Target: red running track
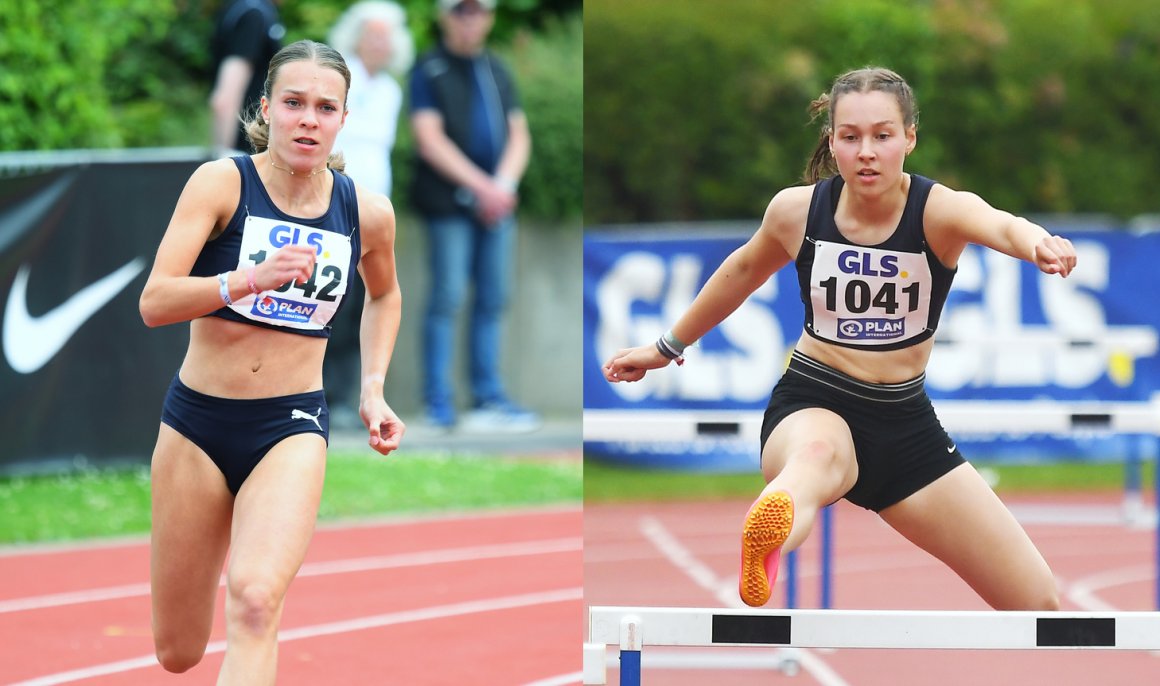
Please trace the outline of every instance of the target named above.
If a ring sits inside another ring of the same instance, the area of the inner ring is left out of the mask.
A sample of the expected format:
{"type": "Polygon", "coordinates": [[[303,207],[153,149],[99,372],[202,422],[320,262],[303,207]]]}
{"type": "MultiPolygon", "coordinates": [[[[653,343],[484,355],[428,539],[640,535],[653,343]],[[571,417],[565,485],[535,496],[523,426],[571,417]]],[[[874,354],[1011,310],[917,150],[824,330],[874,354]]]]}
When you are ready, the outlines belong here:
{"type": "MultiPolygon", "coordinates": [[[[279,686],[303,686],[307,684],[453,686],[464,684],[579,684],[582,631],[582,512],[575,507],[437,516],[318,528],[301,572],[290,589],[280,631],[279,686]]],[[[148,547],[145,540],[80,547],[9,549],[0,553],[0,683],[33,686],[72,683],[88,686],[213,685],[222,659],[224,593],[219,591],[216,625],[207,656],[196,668],[180,676],[165,673],[153,660],[148,589],[148,547]]]]}
{"type": "MultiPolygon", "coordinates": [[[[801,672],[789,677],[773,668],[782,651],[768,648],[645,648],[642,682],[652,686],[784,684],[838,686],[998,686],[1137,685],[1156,682],[1160,675],[1160,656],[1136,651],[1045,651],[799,650],[801,672]],[[689,659],[713,669],[688,667],[689,659]],[[648,664],[651,656],[667,666],[648,664]]],[[[585,605],[743,607],[736,593],[741,523],[751,502],[723,501],[622,506],[585,506],[585,605]]],[[[1155,534],[1151,527],[1132,528],[1121,522],[1118,495],[1064,498],[1025,498],[1007,501],[1043,553],[1057,577],[1064,610],[1154,610],[1155,534]]],[[[874,514],[842,502],[835,511],[834,607],[849,609],[941,609],[984,610],[988,607],[951,571],[893,531],[874,514]]],[[[799,607],[819,607],[819,525],[799,553],[799,607]]],[[[785,599],[783,578],[779,580],[769,607],[777,607],[785,599]]],[[[617,684],[619,675],[611,665],[608,683],[617,684]]]]}

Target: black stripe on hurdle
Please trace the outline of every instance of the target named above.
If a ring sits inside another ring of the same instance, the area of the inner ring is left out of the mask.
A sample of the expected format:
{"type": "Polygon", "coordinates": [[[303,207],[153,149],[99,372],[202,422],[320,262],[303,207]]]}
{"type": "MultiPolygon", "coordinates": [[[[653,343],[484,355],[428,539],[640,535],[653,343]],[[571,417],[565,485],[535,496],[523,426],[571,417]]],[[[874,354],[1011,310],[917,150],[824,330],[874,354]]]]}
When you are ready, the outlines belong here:
{"type": "Polygon", "coordinates": [[[1036,646],[1041,647],[1078,647],[1082,646],[1115,647],[1116,643],[1115,618],[1049,618],[1039,617],[1037,621],[1037,629],[1036,646]]]}
{"type": "Polygon", "coordinates": [[[1112,418],[1111,414],[1103,413],[1074,413],[1070,415],[1070,421],[1072,428],[1107,428],[1111,426],[1112,418]]]}
{"type": "Polygon", "coordinates": [[[740,432],[740,424],[737,422],[697,422],[696,427],[696,431],[698,435],[712,435],[716,436],[733,435],[738,435],[740,432]]]}
{"type": "Polygon", "coordinates": [[[789,645],[791,637],[791,617],[787,615],[712,615],[711,643],[782,645],[789,645]]]}

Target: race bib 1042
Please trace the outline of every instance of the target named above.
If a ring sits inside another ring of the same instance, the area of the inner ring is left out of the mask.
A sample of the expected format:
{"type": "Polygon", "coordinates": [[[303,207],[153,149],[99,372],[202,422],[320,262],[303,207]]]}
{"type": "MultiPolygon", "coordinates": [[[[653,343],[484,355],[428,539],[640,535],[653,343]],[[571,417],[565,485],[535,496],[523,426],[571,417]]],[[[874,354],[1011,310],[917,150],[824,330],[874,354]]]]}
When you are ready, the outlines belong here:
{"type": "Polygon", "coordinates": [[[920,253],[901,252],[821,241],[817,241],[811,276],[811,300],[813,315],[813,333],[823,339],[849,345],[869,346],[895,344],[925,332],[928,320],[932,279],[926,256],[920,253]]]}
{"type": "Polygon", "coordinates": [[[264,261],[280,248],[289,245],[303,245],[315,247],[316,261],[310,279],[304,282],[291,282],[257,296],[250,294],[233,302],[230,308],[248,319],[296,329],[320,330],[329,323],[347,289],[352,248],[350,238],[338,233],[262,217],[246,216],[237,269],[243,271],[264,261]]]}

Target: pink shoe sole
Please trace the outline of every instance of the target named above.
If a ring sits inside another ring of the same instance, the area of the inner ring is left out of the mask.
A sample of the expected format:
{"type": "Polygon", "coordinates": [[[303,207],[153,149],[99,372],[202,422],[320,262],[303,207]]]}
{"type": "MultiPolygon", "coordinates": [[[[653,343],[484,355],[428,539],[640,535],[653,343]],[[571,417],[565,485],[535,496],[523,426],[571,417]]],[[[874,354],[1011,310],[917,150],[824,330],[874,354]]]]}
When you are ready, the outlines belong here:
{"type": "Polygon", "coordinates": [[[742,542],[741,564],[739,576],[739,593],[743,602],[752,607],[762,607],[770,598],[780,562],[780,549],[788,537],[793,524],[793,502],[791,496],[784,491],[776,491],[760,497],[750,509],[745,518],[742,542]]]}

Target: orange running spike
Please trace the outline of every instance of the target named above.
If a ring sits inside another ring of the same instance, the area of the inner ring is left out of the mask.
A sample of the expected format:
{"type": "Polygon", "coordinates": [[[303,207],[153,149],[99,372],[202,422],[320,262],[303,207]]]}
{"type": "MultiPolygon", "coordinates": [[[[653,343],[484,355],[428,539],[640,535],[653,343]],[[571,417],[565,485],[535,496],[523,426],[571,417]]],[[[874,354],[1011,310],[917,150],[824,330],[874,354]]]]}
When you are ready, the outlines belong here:
{"type": "Polygon", "coordinates": [[[775,491],[759,498],[750,509],[745,518],[742,542],[741,565],[739,579],[739,594],[744,603],[753,607],[763,606],[769,600],[777,575],[780,558],[780,549],[788,537],[793,524],[793,500],[786,491],[775,491]]]}

